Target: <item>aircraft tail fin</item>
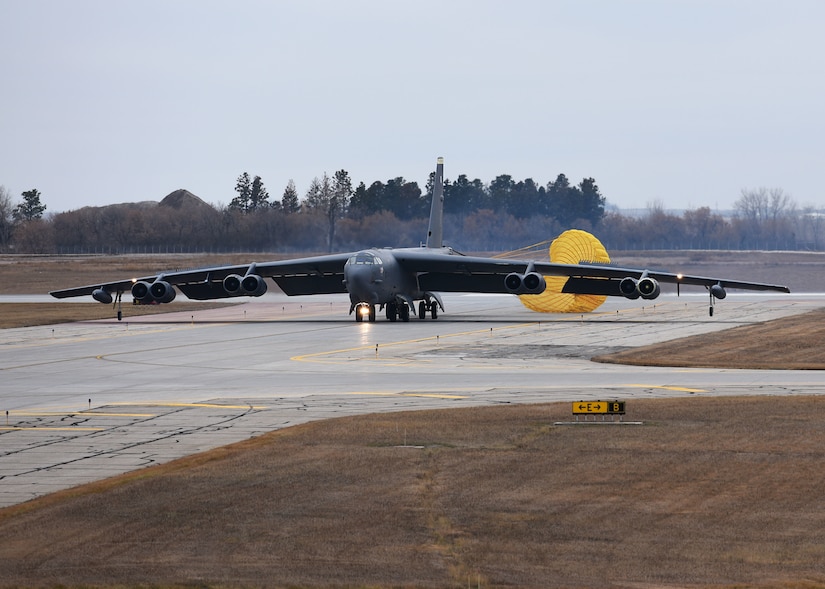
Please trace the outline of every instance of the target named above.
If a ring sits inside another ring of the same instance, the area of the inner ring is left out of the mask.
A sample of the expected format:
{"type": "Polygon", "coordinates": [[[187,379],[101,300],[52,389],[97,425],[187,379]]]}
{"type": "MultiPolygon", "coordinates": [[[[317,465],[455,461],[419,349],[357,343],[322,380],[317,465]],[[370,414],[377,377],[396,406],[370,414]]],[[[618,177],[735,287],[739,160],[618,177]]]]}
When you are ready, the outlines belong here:
{"type": "Polygon", "coordinates": [[[444,157],[438,157],[433,187],[433,193],[427,238],[426,247],[431,248],[439,248],[443,247],[443,204],[444,198],[443,189],[444,185],[443,176],[444,157]]]}

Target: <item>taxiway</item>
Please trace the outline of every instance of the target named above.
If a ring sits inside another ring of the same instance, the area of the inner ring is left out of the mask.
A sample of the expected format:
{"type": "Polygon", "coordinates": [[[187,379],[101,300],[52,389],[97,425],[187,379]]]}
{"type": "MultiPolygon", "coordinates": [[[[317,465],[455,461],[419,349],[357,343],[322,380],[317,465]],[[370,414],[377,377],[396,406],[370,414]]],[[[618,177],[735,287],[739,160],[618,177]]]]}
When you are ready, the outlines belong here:
{"type": "Polygon", "coordinates": [[[609,399],[628,400],[628,417],[632,418],[632,399],[684,395],[822,394],[822,376],[808,371],[771,371],[647,368],[590,363],[592,355],[798,314],[822,306],[822,297],[736,294],[719,305],[715,317],[708,318],[705,297],[664,297],[655,304],[612,300],[593,313],[582,315],[541,315],[525,309],[514,296],[458,295],[445,297],[446,311],[438,320],[356,323],[347,314],[349,304],[345,297],[288,297],[271,294],[253,302],[211,310],[0,331],[0,507],[16,504],[46,493],[163,462],[308,421],[362,413],[516,403],[609,399]]]}

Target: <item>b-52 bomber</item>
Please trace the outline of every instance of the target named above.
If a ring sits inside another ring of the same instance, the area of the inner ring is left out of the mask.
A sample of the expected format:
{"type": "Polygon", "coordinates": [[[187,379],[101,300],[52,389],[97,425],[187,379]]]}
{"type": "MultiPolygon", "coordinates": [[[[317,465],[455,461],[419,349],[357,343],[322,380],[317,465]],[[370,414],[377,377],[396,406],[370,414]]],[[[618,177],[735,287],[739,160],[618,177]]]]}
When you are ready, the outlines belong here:
{"type": "Polygon", "coordinates": [[[443,158],[437,159],[427,241],[416,248],[373,248],[352,252],[284,260],[159,273],[155,275],[53,291],[51,295],[59,299],[87,295],[104,304],[120,303],[123,294],[129,291],[137,304],[169,303],[175,299],[177,289],[190,299],[204,300],[263,295],[267,290],[267,278],[271,279],[289,296],[337,293],[349,293],[350,313],[358,321],[376,321],[376,309],[384,312],[389,321],[410,321],[410,314],[435,319],[444,308],[441,292],[539,294],[547,288],[545,277],[567,277],[560,292],[587,295],[622,296],[631,299],[652,300],[660,295],[660,283],[704,286],[709,293],[711,317],[716,299],[725,299],[728,288],[764,291],[790,292],[786,286],[695,276],[593,263],[560,263],[466,256],[443,244],[443,158]]]}

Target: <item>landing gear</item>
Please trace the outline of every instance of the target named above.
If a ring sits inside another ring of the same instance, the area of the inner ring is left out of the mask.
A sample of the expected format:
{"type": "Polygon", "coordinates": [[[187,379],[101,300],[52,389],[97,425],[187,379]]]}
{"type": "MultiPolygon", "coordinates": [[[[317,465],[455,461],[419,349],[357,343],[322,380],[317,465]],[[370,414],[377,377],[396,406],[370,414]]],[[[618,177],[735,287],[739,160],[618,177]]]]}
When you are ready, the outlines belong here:
{"type": "Polygon", "coordinates": [[[710,298],[709,315],[712,317],[714,313],[714,305],[716,299],[722,300],[726,298],[726,292],[723,286],[720,281],[713,285],[708,288],[710,298]]]}
{"type": "MultiPolygon", "coordinates": [[[[383,305],[387,320],[394,323],[400,319],[403,322],[409,322],[411,315],[415,313],[415,307],[404,300],[395,299],[388,302],[383,305]]],[[[425,319],[429,311],[432,318],[436,319],[438,315],[438,309],[439,303],[435,300],[426,300],[419,301],[418,310],[419,319],[425,319]]],[[[359,303],[355,308],[357,322],[365,321],[368,316],[369,321],[375,321],[375,305],[370,305],[367,303],[359,303]]]]}
{"type": "Polygon", "coordinates": [[[426,301],[422,300],[419,304],[418,311],[419,319],[423,320],[426,319],[426,315],[428,310],[430,311],[432,319],[437,319],[438,315],[438,303],[435,301],[426,301]]]}
{"type": "Polygon", "coordinates": [[[389,321],[394,322],[400,318],[402,322],[408,322],[410,317],[410,307],[404,302],[400,303],[396,301],[391,301],[386,304],[386,316],[389,321]]]}
{"type": "Polygon", "coordinates": [[[376,319],[376,314],[375,305],[370,304],[366,303],[361,303],[356,307],[355,312],[355,318],[356,322],[362,322],[366,319],[370,322],[374,322],[376,319]]]}

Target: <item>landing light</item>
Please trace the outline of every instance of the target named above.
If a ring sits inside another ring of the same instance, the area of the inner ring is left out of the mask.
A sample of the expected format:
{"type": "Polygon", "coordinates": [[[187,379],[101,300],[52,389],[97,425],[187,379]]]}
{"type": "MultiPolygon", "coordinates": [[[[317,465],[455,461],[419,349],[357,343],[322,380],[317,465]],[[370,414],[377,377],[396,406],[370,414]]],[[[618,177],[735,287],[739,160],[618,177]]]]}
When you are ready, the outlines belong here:
{"type": "Polygon", "coordinates": [[[360,315],[365,316],[369,315],[370,311],[370,309],[368,305],[360,305],[358,311],[360,315]]]}
{"type": "Polygon", "coordinates": [[[678,273],[676,276],[677,280],[682,280],[683,276],[681,273],[678,273]]]}

